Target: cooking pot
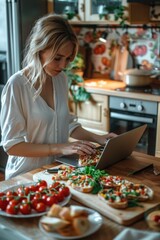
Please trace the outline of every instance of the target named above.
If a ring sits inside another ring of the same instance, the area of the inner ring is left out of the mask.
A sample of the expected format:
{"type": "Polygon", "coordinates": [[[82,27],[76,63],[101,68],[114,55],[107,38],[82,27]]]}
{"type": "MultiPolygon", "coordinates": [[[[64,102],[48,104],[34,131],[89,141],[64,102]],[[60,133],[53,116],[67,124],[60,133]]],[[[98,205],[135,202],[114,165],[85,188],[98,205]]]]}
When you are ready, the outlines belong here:
{"type": "Polygon", "coordinates": [[[147,70],[146,70],[135,68],[126,70],[122,73],[119,74],[122,76],[122,80],[124,81],[126,85],[131,87],[135,87],[139,86],[139,87],[143,86],[147,86],[151,84],[153,80],[153,76],[151,76],[151,71],[147,70]]]}

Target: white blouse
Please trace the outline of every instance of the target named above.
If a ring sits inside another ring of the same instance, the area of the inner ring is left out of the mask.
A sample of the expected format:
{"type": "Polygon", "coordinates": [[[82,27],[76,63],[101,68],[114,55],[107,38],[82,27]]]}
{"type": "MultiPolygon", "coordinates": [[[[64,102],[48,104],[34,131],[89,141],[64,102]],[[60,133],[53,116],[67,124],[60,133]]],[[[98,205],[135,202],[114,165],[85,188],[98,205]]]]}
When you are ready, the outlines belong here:
{"type": "MultiPolygon", "coordinates": [[[[27,78],[19,71],[8,80],[3,90],[1,98],[1,114],[0,118],[2,134],[2,139],[1,144],[6,151],[16,144],[21,142],[42,143],[46,144],[57,143],[67,143],[69,135],[76,127],[80,125],[77,121],[77,118],[69,113],[68,104],[68,86],[65,74],[63,72],[52,78],[54,95],[54,110],[48,106],[44,99],[40,96],[33,100],[35,89],[31,85],[27,78]]],[[[8,158],[5,175],[6,179],[13,177],[20,174],[53,162],[55,157],[27,157],[9,156],[8,158]]]]}

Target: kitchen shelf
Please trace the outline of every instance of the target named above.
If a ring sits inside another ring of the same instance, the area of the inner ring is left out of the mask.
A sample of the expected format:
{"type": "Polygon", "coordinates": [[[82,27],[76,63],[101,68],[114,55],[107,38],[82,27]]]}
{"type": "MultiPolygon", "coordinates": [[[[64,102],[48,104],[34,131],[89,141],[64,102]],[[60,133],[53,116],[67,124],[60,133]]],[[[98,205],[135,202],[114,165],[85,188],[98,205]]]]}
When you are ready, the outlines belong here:
{"type": "Polygon", "coordinates": [[[70,24],[73,26],[79,27],[96,28],[146,28],[144,29],[151,28],[156,28],[160,29],[160,24],[159,26],[154,23],[153,25],[153,23],[147,24],[139,24],[133,25],[127,24],[124,26],[122,26],[116,23],[117,22],[112,22],[108,23],[107,21],[99,21],[98,24],[96,20],[95,22],[93,21],[70,21],[70,24]]]}

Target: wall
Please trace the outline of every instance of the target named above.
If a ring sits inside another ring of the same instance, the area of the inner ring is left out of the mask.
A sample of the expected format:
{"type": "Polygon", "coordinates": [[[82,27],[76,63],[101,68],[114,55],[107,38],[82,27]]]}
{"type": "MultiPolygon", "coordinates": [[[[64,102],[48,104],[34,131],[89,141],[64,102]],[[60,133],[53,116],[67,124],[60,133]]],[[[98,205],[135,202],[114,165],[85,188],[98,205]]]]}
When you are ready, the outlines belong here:
{"type": "Polygon", "coordinates": [[[75,30],[79,40],[81,48],[91,48],[91,62],[93,66],[92,71],[92,75],[95,75],[99,73],[104,76],[111,73],[113,65],[113,61],[116,49],[120,48],[122,52],[126,48],[129,52],[129,53],[133,59],[133,67],[138,64],[142,64],[145,69],[152,69],[157,63],[160,68],[159,54],[160,48],[160,34],[158,28],[151,28],[143,29],[143,27],[123,29],[119,28],[108,28],[110,27],[104,28],[87,28],[83,27],[77,28],[76,26],[75,30]],[[105,30],[107,32],[106,43],[102,43],[99,38],[105,30]]]}

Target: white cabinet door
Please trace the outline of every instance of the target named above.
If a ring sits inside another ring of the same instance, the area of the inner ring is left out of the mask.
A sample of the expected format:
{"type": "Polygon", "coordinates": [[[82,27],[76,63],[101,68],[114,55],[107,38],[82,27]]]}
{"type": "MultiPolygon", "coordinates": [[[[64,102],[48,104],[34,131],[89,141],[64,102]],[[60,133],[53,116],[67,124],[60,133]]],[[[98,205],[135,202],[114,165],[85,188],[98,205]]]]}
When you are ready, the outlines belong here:
{"type": "MultiPolygon", "coordinates": [[[[120,5],[127,6],[127,0],[95,0],[85,0],[85,20],[88,21],[103,21],[107,19],[100,19],[99,14],[104,12],[104,4],[106,7],[107,1],[110,6],[114,4],[114,6],[118,6],[120,5]]],[[[115,22],[114,18],[114,14],[110,14],[110,19],[106,21],[108,22],[108,23],[113,24],[113,22],[115,22]]]]}

